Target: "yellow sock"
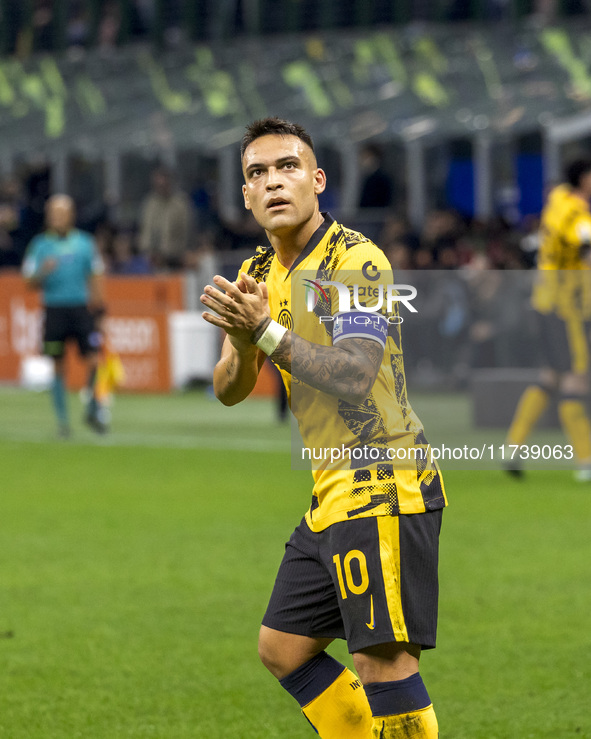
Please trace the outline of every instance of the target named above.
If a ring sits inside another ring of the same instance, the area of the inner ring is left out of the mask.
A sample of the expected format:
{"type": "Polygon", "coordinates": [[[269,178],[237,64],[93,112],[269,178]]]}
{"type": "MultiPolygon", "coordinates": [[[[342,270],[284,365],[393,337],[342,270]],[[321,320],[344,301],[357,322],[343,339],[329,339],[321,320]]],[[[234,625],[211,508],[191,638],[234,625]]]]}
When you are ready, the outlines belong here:
{"type": "Polygon", "coordinates": [[[437,719],[432,704],[427,707],[410,713],[388,716],[374,717],[372,727],[372,739],[413,739],[437,739],[439,735],[437,719]]]}
{"type": "Polygon", "coordinates": [[[570,398],[563,400],[559,403],[559,415],[561,423],[566,435],[573,447],[575,455],[578,461],[588,462],[591,458],[591,426],[584,403],[581,401],[570,398]]]}
{"type": "Polygon", "coordinates": [[[525,390],[519,402],[512,422],[507,435],[507,443],[520,445],[523,444],[546,408],[549,401],[549,393],[537,385],[532,385],[525,390]]]}
{"type": "Polygon", "coordinates": [[[302,711],[322,739],[365,739],[370,737],[372,724],[372,718],[370,708],[362,684],[353,672],[346,667],[335,681],[317,697],[302,708],[302,711]]]}

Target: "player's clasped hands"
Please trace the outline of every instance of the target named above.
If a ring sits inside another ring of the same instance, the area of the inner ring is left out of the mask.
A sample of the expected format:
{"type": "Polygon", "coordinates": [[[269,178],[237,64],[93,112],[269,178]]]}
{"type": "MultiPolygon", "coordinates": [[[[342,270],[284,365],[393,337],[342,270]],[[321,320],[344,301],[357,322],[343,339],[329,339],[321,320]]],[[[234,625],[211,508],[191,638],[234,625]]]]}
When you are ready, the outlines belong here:
{"type": "Polygon", "coordinates": [[[270,314],[267,285],[263,282],[259,283],[254,279],[243,272],[238,281],[232,282],[217,274],[213,279],[214,286],[210,285],[206,286],[200,300],[211,312],[206,311],[202,314],[204,319],[210,323],[224,329],[231,336],[245,343],[249,343],[253,332],[264,318],[270,314]]]}

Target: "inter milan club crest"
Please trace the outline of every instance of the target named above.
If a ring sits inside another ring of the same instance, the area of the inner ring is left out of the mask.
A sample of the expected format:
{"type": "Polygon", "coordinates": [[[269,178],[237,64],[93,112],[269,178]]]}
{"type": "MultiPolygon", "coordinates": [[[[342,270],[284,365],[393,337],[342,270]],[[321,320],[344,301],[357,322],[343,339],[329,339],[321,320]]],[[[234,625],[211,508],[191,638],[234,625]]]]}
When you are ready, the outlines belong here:
{"type": "MultiPolygon", "coordinates": [[[[285,307],[283,307],[278,315],[277,322],[282,326],[289,330],[293,330],[293,321],[292,316],[289,310],[285,307]]],[[[287,306],[288,302],[287,300],[279,302],[281,306],[287,306]]]]}

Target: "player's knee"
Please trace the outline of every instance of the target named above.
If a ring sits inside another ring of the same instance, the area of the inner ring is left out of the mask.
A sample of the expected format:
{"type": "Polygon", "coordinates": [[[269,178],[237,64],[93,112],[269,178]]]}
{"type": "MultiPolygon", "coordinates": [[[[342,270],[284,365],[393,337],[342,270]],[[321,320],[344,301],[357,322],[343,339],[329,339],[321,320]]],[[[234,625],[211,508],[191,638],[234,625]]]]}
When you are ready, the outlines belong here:
{"type": "Polygon", "coordinates": [[[421,649],[419,645],[407,643],[397,643],[393,642],[373,646],[354,653],[353,658],[355,666],[361,680],[365,684],[369,683],[402,680],[417,672],[418,672],[421,649]]]}
{"type": "Polygon", "coordinates": [[[258,643],[258,654],[261,661],[267,670],[280,680],[284,675],[284,667],[280,648],[276,639],[271,636],[268,629],[261,627],[258,643]]]}
{"type": "Polygon", "coordinates": [[[267,670],[276,678],[280,680],[289,674],[299,666],[298,660],[293,658],[289,645],[283,643],[281,637],[281,632],[276,632],[263,626],[259,632],[258,652],[260,660],[267,670]]]}
{"type": "Polygon", "coordinates": [[[262,626],[259,633],[258,652],[262,663],[277,679],[281,680],[322,651],[333,639],[326,639],[318,640],[298,635],[286,633],[262,626]]]}

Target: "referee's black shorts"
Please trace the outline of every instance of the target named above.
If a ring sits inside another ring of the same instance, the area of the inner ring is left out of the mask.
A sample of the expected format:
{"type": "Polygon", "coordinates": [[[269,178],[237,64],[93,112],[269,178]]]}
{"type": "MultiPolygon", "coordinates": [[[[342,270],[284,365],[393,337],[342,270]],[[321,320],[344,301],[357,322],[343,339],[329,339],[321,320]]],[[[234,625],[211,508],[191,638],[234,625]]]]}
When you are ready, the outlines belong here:
{"type": "Polygon", "coordinates": [[[349,651],[354,652],[373,645],[394,642],[407,642],[421,645],[423,649],[435,648],[436,638],[438,602],[438,545],[442,516],[442,509],[419,514],[360,518],[334,524],[319,533],[312,533],[304,518],[291,536],[281,563],[267,610],[262,625],[281,631],[316,638],[342,638],[347,640],[349,651]]]}
{"type": "Polygon", "coordinates": [[[96,331],[94,317],[85,305],[77,305],[75,306],[46,306],[45,311],[45,317],[43,333],[43,354],[59,359],[64,355],[67,339],[74,339],[77,343],[80,355],[85,356],[100,349],[100,334],[96,331]]]}

